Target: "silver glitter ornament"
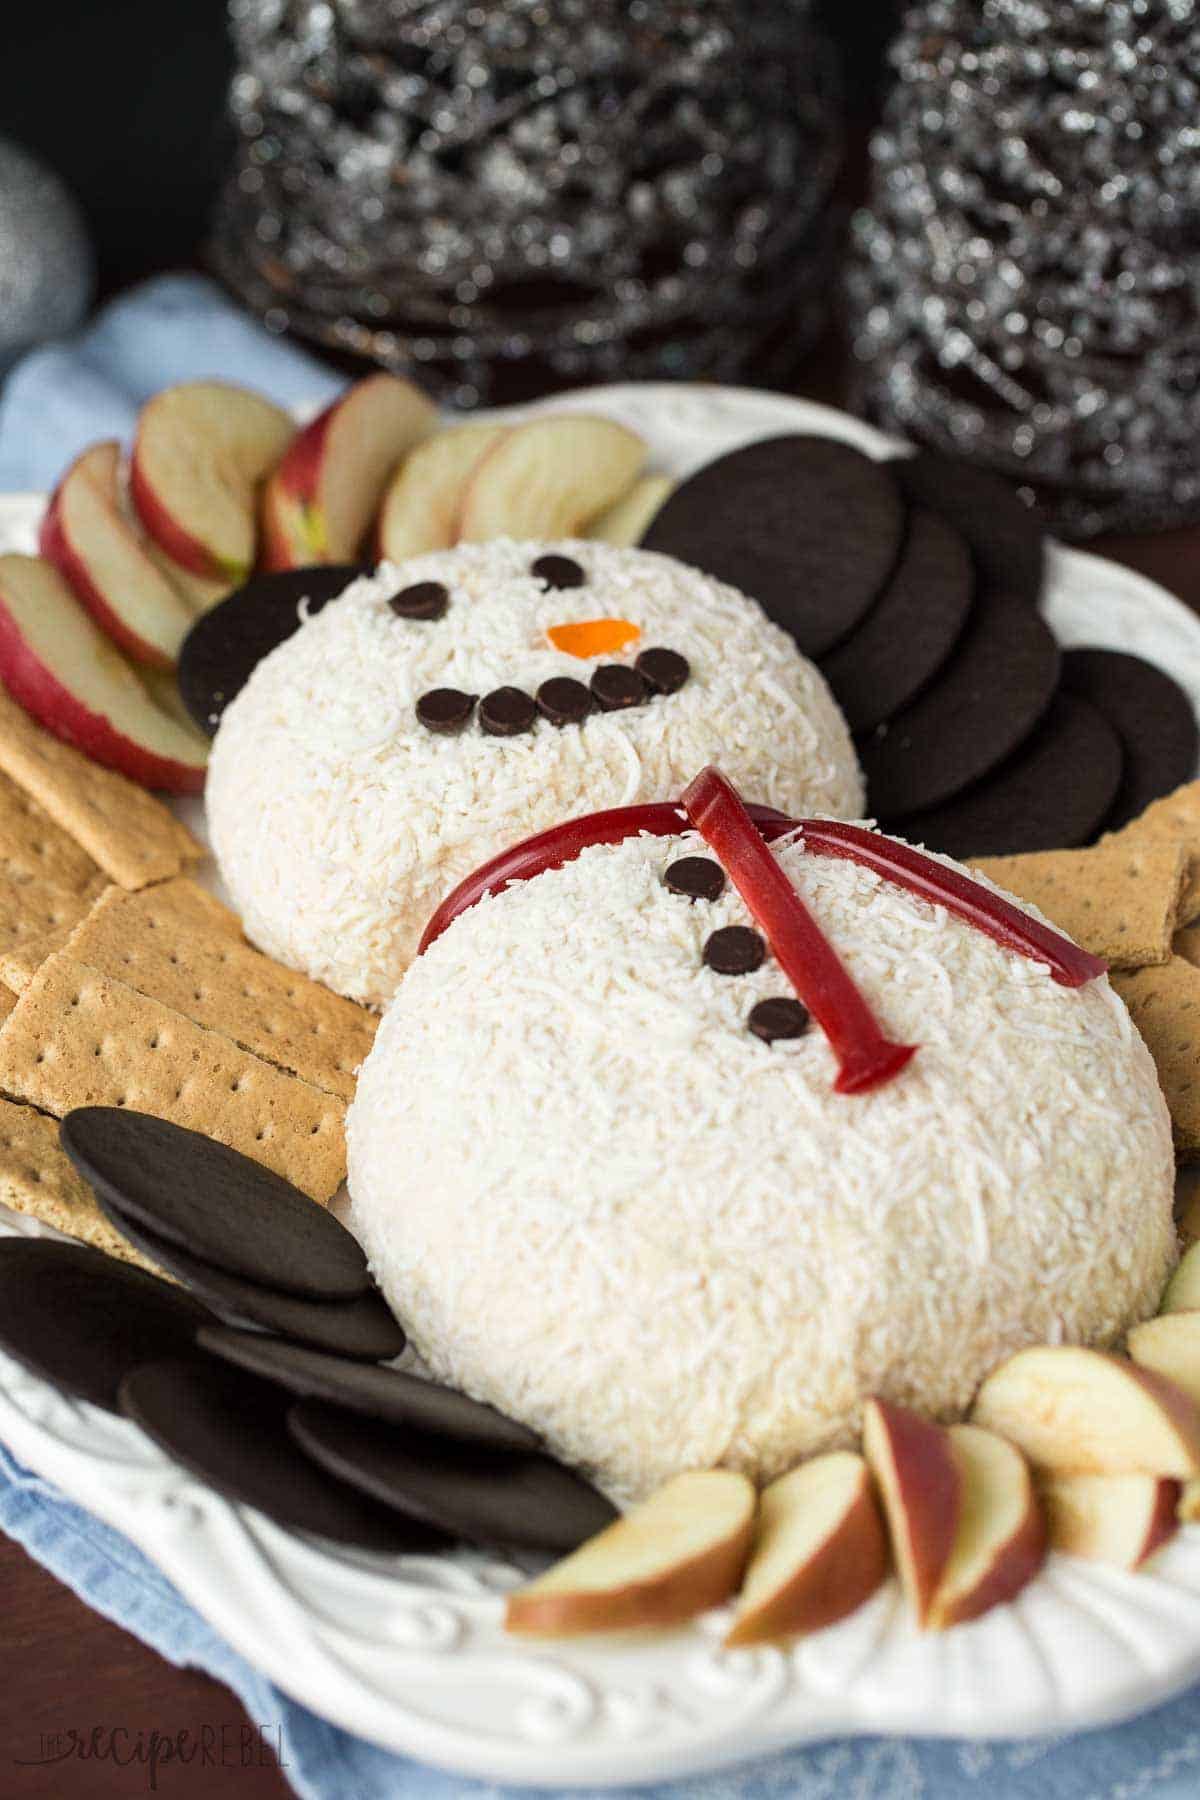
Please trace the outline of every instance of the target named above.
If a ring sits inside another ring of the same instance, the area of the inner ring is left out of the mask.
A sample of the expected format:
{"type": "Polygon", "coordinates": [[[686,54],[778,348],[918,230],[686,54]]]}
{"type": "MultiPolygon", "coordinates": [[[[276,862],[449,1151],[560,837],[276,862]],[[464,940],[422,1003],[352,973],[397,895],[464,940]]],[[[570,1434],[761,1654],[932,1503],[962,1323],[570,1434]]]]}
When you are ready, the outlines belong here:
{"type": "Polygon", "coordinates": [[[25,351],[76,328],[85,316],[94,290],[94,255],[82,213],[62,181],[39,160],[10,140],[0,137],[0,374],[25,351]]]}
{"type": "Polygon", "coordinates": [[[1200,517],[1200,0],[931,0],[909,6],[891,57],[898,78],[873,147],[872,207],[856,220],[852,290],[860,403],[892,429],[999,469],[1028,487],[1061,533],[1081,538],[1106,529],[1145,529],[1200,517]]]}
{"type": "Polygon", "coordinates": [[[232,0],[231,13],[239,62],[230,101],[242,148],[217,221],[217,269],[270,323],[409,371],[461,405],[496,396],[511,375],[528,385],[643,375],[736,376],[773,336],[793,359],[823,322],[831,263],[830,191],[841,153],[829,50],[807,0],[506,0],[232,0]]]}

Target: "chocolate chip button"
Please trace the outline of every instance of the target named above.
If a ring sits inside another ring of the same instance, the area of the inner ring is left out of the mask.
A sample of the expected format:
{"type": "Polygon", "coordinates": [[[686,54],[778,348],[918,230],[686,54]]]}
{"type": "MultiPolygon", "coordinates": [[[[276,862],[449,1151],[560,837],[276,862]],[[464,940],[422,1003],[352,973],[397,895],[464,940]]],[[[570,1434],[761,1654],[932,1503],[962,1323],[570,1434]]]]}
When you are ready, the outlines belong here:
{"type": "Polygon", "coordinates": [[[747,1025],[753,1034],[768,1044],[777,1040],[796,1039],[806,1034],[810,1023],[809,1011],[797,1000],[785,997],[765,999],[756,1004],[748,1016],[747,1025]]]}
{"type": "Polygon", "coordinates": [[[636,669],[620,664],[607,664],[596,669],[590,680],[591,693],[601,710],[607,712],[626,709],[643,703],[649,697],[646,682],[636,669]]]}
{"type": "Polygon", "coordinates": [[[537,716],[537,710],[533,699],[519,688],[508,686],[494,690],[485,696],[480,704],[480,724],[485,734],[502,737],[519,735],[530,730],[537,716]]]}
{"type": "Polygon", "coordinates": [[[428,691],[419,697],[416,707],[417,720],[430,731],[437,734],[446,735],[457,733],[467,724],[475,705],[475,697],[451,688],[440,688],[428,691]]]}
{"type": "Polygon", "coordinates": [[[675,693],[685,684],[690,675],[690,665],[686,657],[672,649],[660,647],[651,647],[640,653],[636,659],[635,667],[653,691],[662,695],[675,693]]]}
{"type": "Polygon", "coordinates": [[[579,564],[569,557],[553,554],[549,554],[539,558],[532,564],[531,573],[543,581],[549,589],[566,590],[575,589],[585,585],[587,577],[579,564]]]}
{"type": "Polygon", "coordinates": [[[449,601],[448,589],[438,581],[424,581],[407,586],[389,598],[388,604],[392,612],[398,617],[411,620],[430,621],[441,618],[446,612],[449,601]]]}
{"type": "Polygon", "coordinates": [[[766,956],[766,944],[761,935],[750,927],[730,926],[718,929],[709,936],[704,946],[703,957],[705,964],[715,972],[725,975],[741,975],[753,972],[761,966],[766,956]]]}
{"type": "Polygon", "coordinates": [[[724,872],[717,861],[701,856],[688,856],[677,860],[669,865],[664,876],[665,884],[669,891],[692,900],[715,901],[723,892],[726,880],[724,872]]]}
{"type": "Polygon", "coordinates": [[[537,707],[548,721],[558,727],[581,723],[592,710],[593,702],[592,695],[584,684],[570,677],[555,677],[543,682],[537,691],[536,700],[537,707]]]}

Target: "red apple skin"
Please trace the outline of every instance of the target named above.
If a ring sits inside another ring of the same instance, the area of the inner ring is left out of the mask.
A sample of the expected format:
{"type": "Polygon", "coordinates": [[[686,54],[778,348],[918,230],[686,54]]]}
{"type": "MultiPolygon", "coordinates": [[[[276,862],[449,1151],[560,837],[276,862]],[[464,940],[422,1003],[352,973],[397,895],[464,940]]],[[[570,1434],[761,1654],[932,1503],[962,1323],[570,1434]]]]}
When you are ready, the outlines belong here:
{"type": "Polygon", "coordinates": [[[1045,1519],[1040,1505],[1035,1503],[1019,1533],[1004,1548],[1003,1554],[984,1581],[957,1603],[940,1608],[935,1603],[930,1612],[929,1623],[933,1629],[948,1629],[979,1618],[995,1607],[1013,1600],[1041,1571],[1047,1555],[1047,1532],[1045,1519]]]}
{"type": "Polygon", "coordinates": [[[0,680],[9,693],[42,727],[91,758],[148,788],[180,794],[197,794],[203,791],[206,771],[155,755],[119,732],[105,716],[89,709],[34,656],[25,643],[3,598],[0,594],[0,680]]]}
{"type": "Polygon", "coordinates": [[[1155,1508],[1146,1536],[1144,1546],[1136,1566],[1141,1567],[1177,1534],[1180,1526],[1179,1508],[1184,1484],[1169,1477],[1159,1481],[1155,1508]]]}
{"type": "Polygon", "coordinates": [[[261,509],[261,535],[260,566],[266,573],[306,566],[328,558],[327,554],[319,553],[305,538],[295,539],[287,528],[288,503],[303,507],[313,503],[317,491],[327,435],[334,416],[344,401],[344,395],[333,402],[296,435],[278,466],[265,484],[261,509]]]}
{"type": "Polygon", "coordinates": [[[39,533],[39,551],[43,558],[57,568],[82,604],[109,638],[136,661],[147,666],[169,671],[174,666],[170,658],[129,628],[111,608],[92,581],[85,564],[73,548],[65,530],[61,497],[65,477],[55,490],[43,518],[39,533]]]}
{"type": "Polygon", "coordinates": [[[887,1488],[877,1467],[875,1471],[891,1532],[896,1565],[903,1579],[907,1567],[912,1583],[911,1597],[920,1627],[926,1628],[930,1608],[955,1542],[962,1506],[962,1476],[951,1449],[948,1432],[905,1407],[876,1397],[868,1404],[874,1408],[883,1430],[899,1492],[899,1508],[905,1514],[903,1532],[892,1515],[887,1488]],[[905,1558],[900,1544],[906,1537],[910,1556],[905,1558]],[[907,1503],[915,1495],[916,1504],[907,1503]]]}
{"type": "Polygon", "coordinates": [[[869,1480],[839,1525],[793,1582],[780,1589],[769,1603],[735,1623],[723,1642],[728,1649],[818,1632],[851,1615],[879,1589],[889,1572],[891,1562],[887,1537],[877,1501],[869,1480]]]}
{"type": "Polygon", "coordinates": [[[150,535],[168,556],[186,570],[205,578],[226,581],[240,586],[248,577],[250,569],[221,563],[206,547],[181,527],[173,516],[165,510],[141,468],[136,441],[129,469],[130,494],[134,508],[150,535]]]}

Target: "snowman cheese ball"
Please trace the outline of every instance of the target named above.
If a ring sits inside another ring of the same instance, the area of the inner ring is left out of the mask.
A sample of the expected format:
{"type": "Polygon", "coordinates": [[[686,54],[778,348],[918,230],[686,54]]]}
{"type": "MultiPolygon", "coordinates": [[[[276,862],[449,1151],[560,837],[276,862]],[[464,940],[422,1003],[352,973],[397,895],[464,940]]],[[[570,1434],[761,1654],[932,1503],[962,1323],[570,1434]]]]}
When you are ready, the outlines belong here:
{"type": "Polygon", "coordinates": [[[810,1454],[857,1440],[864,1399],[875,1393],[944,1421],[962,1415],[986,1374],[1018,1347],[1044,1341],[1107,1345],[1155,1308],[1174,1256],[1172,1132],[1151,1059],[1098,962],[969,872],[859,826],[812,820],[790,835],[768,814],[756,830],[731,787],[710,770],[684,794],[685,813],[665,805],[576,822],[500,859],[438,912],[364,1063],[348,1126],[352,1218],[382,1289],[432,1372],[534,1428],[557,1454],[588,1469],[618,1501],[638,1499],[678,1472],[723,1464],[767,1480],[810,1454]]]}
{"type": "Polygon", "coordinates": [[[714,756],[746,787],[778,807],[851,816],[861,810],[863,790],[850,735],[821,675],[750,598],[668,557],[596,543],[525,544],[502,540],[433,553],[359,579],[265,658],[222,715],[205,789],[211,836],[221,871],[252,941],[279,960],[362,1002],[389,1000],[434,906],[465,874],[506,845],[573,814],[675,795],[695,768],[714,756]]]}

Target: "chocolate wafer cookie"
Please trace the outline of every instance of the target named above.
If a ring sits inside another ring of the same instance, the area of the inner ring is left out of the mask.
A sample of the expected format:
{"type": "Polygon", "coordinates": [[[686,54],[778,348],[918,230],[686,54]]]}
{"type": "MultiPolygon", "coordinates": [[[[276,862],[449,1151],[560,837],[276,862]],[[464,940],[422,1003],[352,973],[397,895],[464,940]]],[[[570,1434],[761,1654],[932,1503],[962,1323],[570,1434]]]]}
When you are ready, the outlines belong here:
{"type": "Polygon", "coordinates": [[[956,458],[922,450],[912,457],[896,459],[891,466],[901,491],[911,503],[929,508],[951,524],[969,544],[981,580],[1033,605],[1037,604],[1042,588],[1045,554],[1045,534],[1035,514],[1021,501],[1011,484],[998,475],[956,458]]]}
{"type": "Polygon", "coordinates": [[[769,439],[729,452],[688,478],[668,497],[646,531],[641,548],[670,554],[733,585],[760,602],[770,617],[792,635],[803,654],[822,657],[858,626],[889,579],[899,554],[904,528],[904,507],[889,468],[834,439],[796,435],[769,439]]]}
{"type": "Polygon", "coordinates": [[[1192,779],[1197,773],[1200,743],[1195,712],[1189,698],[1164,671],[1134,655],[1106,649],[1080,648],[1065,652],[1061,676],[1064,688],[1098,708],[1118,735],[1124,754],[1124,771],[1106,827],[1116,831],[1140,815],[1150,803],[1192,779]]]}
{"type": "Polygon", "coordinates": [[[948,660],[966,624],[975,588],[971,555],[962,537],[934,513],[916,506],[910,514],[907,535],[899,563],[884,592],[855,631],[821,663],[821,669],[853,732],[870,731],[911,702],[933,679],[948,660]]]}
{"type": "Polygon", "coordinates": [[[299,629],[304,618],[320,611],[358,576],[372,572],[367,565],[330,565],[298,568],[257,576],[199,618],[181,648],[178,673],[180,693],[189,713],[202,732],[213,735],[225,707],[243,687],[260,660],[299,629]]]}
{"type": "Polygon", "coordinates": [[[884,823],[946,803],[999,766],[1023,743],[1046,713],[1057,686],[1060,655],[1052,633],[1035,610],[1003,592],[981,586],[959,644],[935,681],[910,705],[860,743],[860,758],[868,783],[868,809],[884,823]]]}
{"type": "Polygon", "coordinates": [[[1096,709],[1071,694],[1059,693],[1036,731],[1004,765],[947,804],[898,822],[896,829],[907,838],[958,858],[999,856],[1078,846],[1088,842],[1098,830],[1110,808],[1121,778],[1122,752],[1116,734],[1096,709]]]}

